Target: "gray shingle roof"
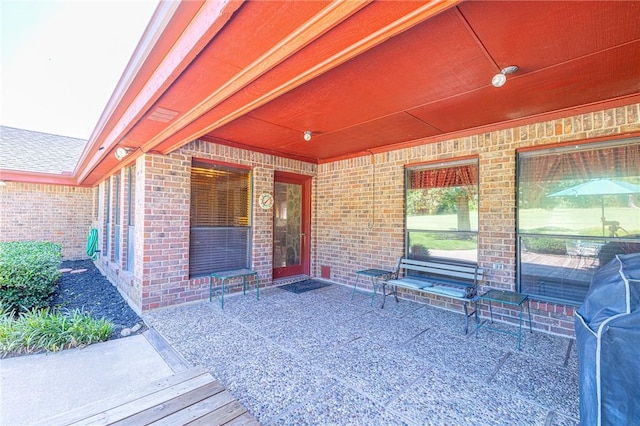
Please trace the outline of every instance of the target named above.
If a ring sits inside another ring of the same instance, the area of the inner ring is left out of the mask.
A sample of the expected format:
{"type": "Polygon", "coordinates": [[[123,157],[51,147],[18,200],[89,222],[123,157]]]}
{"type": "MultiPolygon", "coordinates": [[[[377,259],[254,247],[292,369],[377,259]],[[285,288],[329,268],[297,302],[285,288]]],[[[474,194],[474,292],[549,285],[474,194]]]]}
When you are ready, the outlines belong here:
{"type": "Polygon", "coordinates": [[[0,126],[0,169],[33,172],[59,174],[73,172],[87,142],[86,140],[3,126],[0,126]]]}

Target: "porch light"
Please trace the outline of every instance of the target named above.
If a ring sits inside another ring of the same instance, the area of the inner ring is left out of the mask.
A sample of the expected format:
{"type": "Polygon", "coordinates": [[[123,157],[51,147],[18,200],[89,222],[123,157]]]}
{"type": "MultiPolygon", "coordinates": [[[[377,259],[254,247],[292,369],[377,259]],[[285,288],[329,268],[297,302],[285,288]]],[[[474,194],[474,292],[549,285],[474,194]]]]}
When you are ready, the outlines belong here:
{"type": "Polygon", "coordinates": [[[120,161],[128,155],[133,149],[131,148],[118,147],[115,152],[115,154],[114,154],[117,160],[120,161]]]}
{"type": "Polygon", "coordinates": [[[507,79],[505,75],[514,73],[518,71],[518,66],[508,66],[504,68],[503,68],[500,73],[496,74],[492,79],[492,85],[497,88],[501,87],[505,84],[507,79]]]}
{"type": "Polygon", "coordinates": [[[307,130],[305,131],[304,132],[303,137],[306,142],[309,142],[311,140],[312,136],[312,132],[308,130],[307,130]]]}

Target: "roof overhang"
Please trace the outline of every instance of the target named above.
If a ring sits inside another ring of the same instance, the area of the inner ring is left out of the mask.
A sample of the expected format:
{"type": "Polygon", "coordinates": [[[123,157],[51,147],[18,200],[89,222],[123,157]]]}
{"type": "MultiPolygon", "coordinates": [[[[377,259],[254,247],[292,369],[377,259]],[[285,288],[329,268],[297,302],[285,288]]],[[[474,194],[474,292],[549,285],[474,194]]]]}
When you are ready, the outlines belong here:
{"type": "Polygon", "coordinates": [[[82,186],[89,187],[92,185],[78,184],[77,179],[71,175],[64,175],[48,173],[43,173],[12,170],[4,169],[0,169],[0,181],[11,181],[27,183],[72,186],[82,186]]]}
{"type": "Polygon", "coordinates": [[[161,2],[87,145],[74,176],[79,184],[94,185],[145,152],[167,154],[198,138],[233,146],[318,163],[420,144],[640,102],[640,1],[471,1],[449,0],[417,1],[228,1],[161,2]],[[499,89],[491,85],[492,77],[509,64],[520,67],[499,89]],[[113,154],[118,147],[130,148],[133,153],[120,163],[113,154]],[[313,132],[310,142],[302,138],[305,130],[313,132]]]}

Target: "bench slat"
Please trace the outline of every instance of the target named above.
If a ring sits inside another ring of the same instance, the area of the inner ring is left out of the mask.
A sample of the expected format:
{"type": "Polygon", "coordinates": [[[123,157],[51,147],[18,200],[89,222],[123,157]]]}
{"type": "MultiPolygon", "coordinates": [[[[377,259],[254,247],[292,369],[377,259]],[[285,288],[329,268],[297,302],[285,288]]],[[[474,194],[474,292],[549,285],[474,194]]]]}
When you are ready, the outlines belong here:
{"type": "Polygon", "coordinates": [[[423,289],[423,291],[435,294],[447,296],[455,298],[462,299],[466,298],[464,290],[441,286],[436,286],[430,287],[423,289]]]}
{"type": "MultiPolygon", "coordinates": [[[[430,283],[434,285],[442,285],[458,287],[465,288],[474,287],[474,281],[462,281],[455,279],[450,278],[452,277],[432,276],[426,276],[418,279],[430,283]]],[[[413,276],[409,276],[412,278],[417,278],[413,276]]]]}
{"type": "Polygon", "coordinates": [[[399,265],[399,269],[404,269],[410,271],[415,271],[424,272],[428,274],[446,276],[451,277],[451,276],[468,279],[472,281],[477,277],[481,277],[483,273],[482,268],[470,267],[465,266],[461,268],[457,265],[445,264],[440,264],[439,266],[429,265],[421,265],[413,263],[409,264],[402,261],[399,265]]]}
{"type": "MultiPolygon", "coordinates": [[[[460,280],[467,281],[473,283],[476,277],[476,273],[472,274],[452,272],[448,273],[444,270],[439,270],[435,271],[431,270],[425,270],[420,272],[427,274],[424,279],[432,279],[443,278],[444,280],[455,281],[451,278],[456,278],[460,280]]],[[[420,277],[420,275],[414,274],[410,274],[407,276],[414,277],[420,277]]]]}
{"type": "Polygon", "coordinates": [[[454,261],[449,262],[445,260],[440,261],[438,260],[424,260],[408,259],[404,258],[401,262],[405,264],[421,266],[427,266],[439,268],[442,267],[448,267],[454,269],[461,269],[476,270],[476,263],[458,263],[454,261]]]}
{"type": "Polygon", "coordinates": [[[471,264],[466,264],[446,262],[428,261],[423,261],[411,259],[402,259],[401,264],[422,267],[427,267],[448,269],[455,270],[462,270],[475,271],[477,265],[471,264]]]}
{"type": "MultiPolygon", "coordinates": [[[[436,270],[428,269],[424,269],[419,271],[424,273],[425,279],[434,279],[441,278],[446,280],[455,281],[451,278],[457,278],[464,281],[468,281],[472,284],[476,279],[476,277],[481,277],[481,274],[469,273],[461,273],[453,271],[449,272],[445,270],[440,269],[436,270]]],[[[421,277],[421,275],[415,274],[408,274],[407,277],[421,277]]]]}
{"type": "Polygon", "coordinates": [[[413,280],[409,278],[404,278],[396,280],[391,280],[387,281],[387,284],[392,285],[396,285],[407,288],[417,289],[421,289],[427,285],[426,281],[420,280],[413,280]]]}

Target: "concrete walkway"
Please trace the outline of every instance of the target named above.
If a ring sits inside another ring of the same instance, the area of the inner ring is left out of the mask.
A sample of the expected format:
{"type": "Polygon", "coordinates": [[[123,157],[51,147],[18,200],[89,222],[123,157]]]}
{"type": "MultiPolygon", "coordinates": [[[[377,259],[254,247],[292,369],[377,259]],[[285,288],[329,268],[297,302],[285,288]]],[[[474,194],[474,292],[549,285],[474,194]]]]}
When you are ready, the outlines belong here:
{"type": "Polygon", "coordinates": [[[258,302],[253,294],[226,298],[224,312],[218,302],[195,304],[152,312],[146,318],[184,358],[195,366],[203,366],[233,394],[264,425],[312,424],[317,425],[391,425],[400,424],[421,425],[462,424],[487,425],[579,425],[579,404],[576,351],[574,340],[538,333],[523,332],[523,351],[517,351],[516,337],[481,329],[478,339],[462,332],[463,315],[407,301],[388,300],[384,310],[369,306],[370,299],[358,294],[352,302],[350,288],[333,285],[298,295],[276,288],[263,291],[258,302]]]}
{"type": "Polygon", "coordinates": [[[11,425],[30,425],[95,401],[104,399],[116,393],[137,389],[151,382],[168,376],[174,373],[171,363],[166,361],[144,335],[136,335],[101,343],[90,345],[82,349],[72,349],[54,353],[22,356],[0,360],[0,424],[4,426],[11,425]]]}

